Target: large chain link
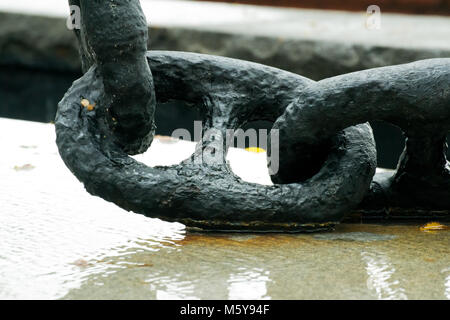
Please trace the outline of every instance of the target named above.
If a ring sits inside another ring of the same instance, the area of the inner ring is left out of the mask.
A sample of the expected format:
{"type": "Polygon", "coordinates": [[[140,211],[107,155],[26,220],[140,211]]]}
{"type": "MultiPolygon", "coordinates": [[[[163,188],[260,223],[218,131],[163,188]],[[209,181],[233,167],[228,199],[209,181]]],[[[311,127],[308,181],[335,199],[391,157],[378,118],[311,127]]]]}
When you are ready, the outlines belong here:
{"type": "Polygon", "coordinates": [[[80,0],[70,2],[80,6],[82,15],[81,30],[77,31],[85,74],[73,84],[59,105],[56,120],[57,143],[64,162],[92,194],[113,202],[125,209],[170,221],[178,221],[192,227],[220,230],[268,230],[311,231],[329,229],[364,201],[365,210],[377,210],[394,205],[410,209],[418,207],[449,210],[449,166],[443,153],[445,134],[449,130],[450,59],[426,60],[413,64],[362,71],[317,82],[285,71],[245,61],[200,54],[176,52],[144,52],[147,41],[147,25],[138,1],[114,0],[110,1],[80,0]],[[147,167],[126,155],[145,151],[153,137],[155,103],[178,99],[203,111],[204,130],[213,129],[216,134],[203,137],[192,156],[178,165],[169,167],[147,167]],[[227,146],[224,141],[227,129],[236,129],[255,119],[275,122],[274,127],[280,130],[280,170],[272,179],[279,184],[266,186],[244,182],[233,174],[226,162],[227,146]],[[407,148],[395,177],[376,177],[371,185],[376,166],[376,149],[370,125],[362,123],[372,119],[382,119],[401,126],[408,134],[407,148]],[[79,108],[84,99],[97,103],[95,109],[79,108]],[[210,163],[208,156],[222,154],[222,161],[210,163]],[[412,202],[407,202],[407,192],[421,195],[412,202]]]}

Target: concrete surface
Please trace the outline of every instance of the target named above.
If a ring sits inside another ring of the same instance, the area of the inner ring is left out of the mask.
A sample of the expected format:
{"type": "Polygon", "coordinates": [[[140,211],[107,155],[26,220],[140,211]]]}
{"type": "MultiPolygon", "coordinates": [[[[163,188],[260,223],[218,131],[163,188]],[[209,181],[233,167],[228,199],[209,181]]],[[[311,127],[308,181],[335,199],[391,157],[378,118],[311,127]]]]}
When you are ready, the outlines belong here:
{"type": "MultiPolygon", "coordinates": [[[[263,234],[211,234],[187,233],[183,225],[149,218],[125,211],[99,198],[90,196],[64,165],[57,152],[53,125],[0,118],[0,231],[0,299],[187,299],[450,299],[450,229],[424,232],[417,223],[384,225],[378,224],[340,224],[335,232],[311,235],[263,234]]],[[[177,163],[189,155],[194,149],[193,143],[158,137],[148,152],[135,158],[149,165],[167,165],[177,163]]],[[[249,182],[269,184],[264,154],[232,149],[229,158],[234,172],[249,182]]]]}

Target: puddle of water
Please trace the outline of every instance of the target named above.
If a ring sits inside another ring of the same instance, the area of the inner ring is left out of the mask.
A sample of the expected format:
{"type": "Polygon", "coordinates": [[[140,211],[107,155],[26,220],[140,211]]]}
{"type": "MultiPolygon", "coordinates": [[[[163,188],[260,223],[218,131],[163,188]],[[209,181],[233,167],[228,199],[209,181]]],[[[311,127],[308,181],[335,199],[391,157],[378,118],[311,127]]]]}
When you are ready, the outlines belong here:
{"type": "Polygon", "coordinates": [[[336,241],[334,240],[351,241],[357,241],[368,242],[375,241],[392,240],[398,237],[395,235],[384,235],[372,233],[364,232],[348,232],[346,233],[333,233],[319,234],[314,236],[315,239],[325,240],[329,240],[336,241]]]}
{"type": "Polygon", "coordinates": [[[384,252],[379,252],[371,250],[361,252],[362,259],[366,264],[366,271],[368,276],[367,281],[367,288],[373,293],[375,293],[377,298],[385,300],[387,299],[404,300],[408,299],[404,287],[404,280],[399,278],[398,273],[391,260],[384,252]]]}
{"type": "MultiPolygon", "coordinates": [[[[339,225],[335,233],[310,235],[300,234],[187,234],[183,225],[149,218],[127,212],[99,198],[90,196],[64,165],[58,155],[55,144],[54,127],[50,125],[0,119],[0,143],[3,152],[0,158],[0,275],[0,299],[34,298],[43,299],[295,299],[450,299],[450,230],[443,228],[430,233],[421,231],[421,224],[397,225],[379,225],[347,224],[339,225]],[[33,170],[15,170],[15,166],[32,165],[33,170]]],[[[173,163],[183,159],[192,152],[190,143],[167,143],[157,140],[151,152],[141,157],[155,165],[167,163],[169,154],[173,163]]],[[[237,159],[241,153],[252,158],[262,154],[236,150],[237,159]]],[[[247,176],[247,180],[262,181],[263,173],[247,176]]],[[[253,158],[265,168],[265,159],[253,158]]],[[[247,158],[243,163],[253,163],[247,158]]],[[[237,171],[243,169],[235,164],[237,171]]]]}
{"type": "Polygon", "coordinates": [[[148,268],[123,268],[102,279],[101,286],[95,286],[93,279],[87,279],[81,287],[72,290],[63,298],[70,299],[88,298],[177,299],[384,299],[447,299],[450,292],[450,264],[448,247],[450,236],[447,231],[439,234],[422,234],[418,225],[387,226],[346,224],[338,227],[338,233],[355,232],[383,235],[396,235],[395,239],[388,238],[369,242],[363,240],[341,241],[315,239],[313,235],[253,235],[246,239],[224,234],[187,234],[172,245],[155,252],[138,252],[128,255],[125,260],[135,263],[152,263],[148,268]]]}

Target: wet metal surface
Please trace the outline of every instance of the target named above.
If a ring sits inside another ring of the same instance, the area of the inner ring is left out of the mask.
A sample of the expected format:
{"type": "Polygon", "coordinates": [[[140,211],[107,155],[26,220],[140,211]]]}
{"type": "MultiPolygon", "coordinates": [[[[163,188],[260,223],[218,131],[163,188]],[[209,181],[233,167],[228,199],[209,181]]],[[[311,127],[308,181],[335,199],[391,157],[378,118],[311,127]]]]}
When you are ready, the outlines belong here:
{"type": "MultiPolygon", "coordinates": [[[[101,199],[89,195],[63,164],[57,153],[53,125],[0,119],[0,144],[2,151],[0,162],[0,299],[16,298],[65,299],[183,299],[187,298],[198,299],[450,299],[450,230],[445,228],[420,228],[424,223],[412,223],[407,225],[347,224],[338,225],[335,232],[308,235],[284,234],[215,234],[187,233],[183,225],[148,218],[127,212],[101,199]]],[[[234,171],[248,181],[271,184],[265,169],[265,154],[232,149],[229,158],[234,171]]],[[[135,158],[150,165],[177,163],[190,154],[194,148],[187,142],[175,142],[162,138],[157,139],[149,152],[135,158]]]]}

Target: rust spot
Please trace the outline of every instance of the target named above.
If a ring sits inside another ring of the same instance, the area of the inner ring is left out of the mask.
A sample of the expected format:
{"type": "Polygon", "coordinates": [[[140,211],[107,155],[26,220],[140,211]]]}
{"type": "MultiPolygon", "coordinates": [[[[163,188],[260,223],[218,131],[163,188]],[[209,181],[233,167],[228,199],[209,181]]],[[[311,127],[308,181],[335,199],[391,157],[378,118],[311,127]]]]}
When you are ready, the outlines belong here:
{"type": "Polygon", "coordinates": [[[87,109],[89,111],[95,110],[94,109],[96,104],[91,104],[89,100],[87,99],[82,99],[80,103],[82,106],[83,107],[87,109]]]}
{"type": "Polygon", "coordinates": [[[433,232],[437,231],[448,230],[449,228],[449,227],[438,222],[430,222],[420,227],[420,231],[425,232],[433,232]]]}
{"type": "Polygon", "coordinates": [[[215,234],[209,233],[207,234],[187,234],[185,238],[175,242],[178,245],[184,246],[189,245],[209,247],[247,248],[261,248],[289,246],[301,246],[307,243],[311,244],[315,242],[314,239],[311,239],[304,235],[296,234],[252,234],[248,233],[238,234],[215,234]]]}

